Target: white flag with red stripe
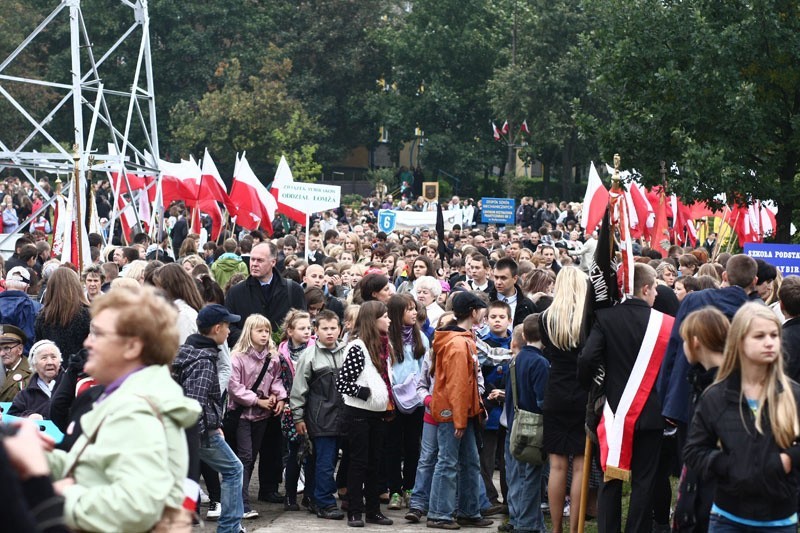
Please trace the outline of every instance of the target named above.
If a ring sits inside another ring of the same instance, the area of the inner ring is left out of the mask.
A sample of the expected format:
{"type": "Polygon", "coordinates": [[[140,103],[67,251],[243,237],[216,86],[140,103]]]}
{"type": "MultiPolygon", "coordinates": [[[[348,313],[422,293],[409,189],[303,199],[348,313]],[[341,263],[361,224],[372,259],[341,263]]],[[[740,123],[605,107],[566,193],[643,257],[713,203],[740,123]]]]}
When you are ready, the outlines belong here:
{"type": "Polygon", "coordinates": [[[254,230],[260,227],[266,230],[269,234],[273,234],[272,220],[278,207],[274,198],[257,178],[243,154],[236,166],[231,189],[230,198],[236,209],[232,214],[236,216],[236,224],[250,230],[254,230]]]}
{"type": "Polygon", "coordinates": [[[648,325],[635,362],[615,413],[606,401],[597,432],[600,448],[601,466],[605,473],[605,480],[615,479],[626,480],[630,478],[634,431],[636,423],[655,384],[666,349],[675,318],[651,309],[648,325]]]}
{"type": "Polygon", "coordinates": [[[590,169],[586,193],[584,199],[582,208],[581,225],[585,230],[588,235],[597,228],[609,203],[609,192],[603,184],[595,167],[592,161],[590,169]]]}
{"type": "Polygon", "coordinates": [[[306,225],[306,216],[303,212],[278,201],[279,193],[282,186],[294,182],[291,170],[284,156],[281,157],[277,170],[270,189],[270,193],[275,200],[277,207],[277,213],[285,215],[288,218],[299,224],[306,225]]]}

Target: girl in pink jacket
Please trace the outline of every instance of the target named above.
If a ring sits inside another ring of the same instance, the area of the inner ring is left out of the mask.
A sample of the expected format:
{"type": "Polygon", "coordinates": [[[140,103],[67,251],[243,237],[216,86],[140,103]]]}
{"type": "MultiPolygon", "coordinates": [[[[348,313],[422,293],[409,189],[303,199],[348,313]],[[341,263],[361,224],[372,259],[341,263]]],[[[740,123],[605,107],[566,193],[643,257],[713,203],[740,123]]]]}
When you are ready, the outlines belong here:
{"type": "MultiPolygon", "coordinates": [[[[231,375],[228,387],[229,400],[228,409],[244,408],[238,423],[236,438],[237,446],[236,452],[244,467],[243,484],[244,518],[254,518],[258,516],[258,512],[250,508],[248,489],[255,462],[255,455],[261,448],[268,418],[280,415],[283,411],[288,395],[281,377],[281,365],[271,338],[272,331],[269,319],[258,313],[249,316],[245,322],[240,338],[232,350],[231,375]],[[264,365],[267,365],[267,369],[256,391],[252,390],[264,365]]],[[[281,449],[275,449],[275,453],[281,454],[281,449]]]]}

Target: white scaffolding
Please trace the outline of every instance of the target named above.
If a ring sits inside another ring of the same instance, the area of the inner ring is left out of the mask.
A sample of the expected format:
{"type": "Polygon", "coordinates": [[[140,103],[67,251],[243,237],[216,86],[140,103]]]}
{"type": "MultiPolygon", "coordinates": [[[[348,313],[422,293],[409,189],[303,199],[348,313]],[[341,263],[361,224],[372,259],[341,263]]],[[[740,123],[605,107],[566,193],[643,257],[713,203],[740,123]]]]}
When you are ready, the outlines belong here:
{"type": "MultiPolygon", "coordinates": [[[[147,0],[115,0],[106,7],[117,19],[130,24],[109,47],[96,51],[91,32],[84,19],[80,0],[62,0],[0,65],[0,96],[17,111],[16,115],[2,117],[5,122],[18,121],[30,128],[30,134],[14,146],[10,146],[0,128],[0,169],[16,168],[41,192],[34,173],[38,171],[77,177],[79,190],[85,191],[87,174],[91,163],[93,172],[117,172],[127,183],[127,172],[157,177],[159,152],[147,0]],[[34,72],[26,65],[19,63],[23,51],[39,39],[46,39],[45,31],[69,23],[71,65],[67,80],[46,79],[47,73],[34,72]],[[32,111],[9,92],[13,85],[15,94],[21,94],[19,89],[32,86],[48,87],[59,95],[58,100],[42,118],[34,118],[32,111]],[[51,131],[54,124],[62,126],[69,123],[73,125],[74,137],[57,139],[51,131]],[[128,58],[122,55],[123,43],[138,43],[138,54],[135,65],[131,66],[128,58]],[[127,112],[114,112],[124,106],[108,106],[110,98],[127,99],[127,112]],[[108,129],[108,139],[94,141],[97,127],[108,129]],[[114,79],[119,86],[105,86],[109,79],[114,79]],[[143,139],[139,147],[131,142],[132,138],[143,139]],[[36,152],[33,147],[43,145],[48,148],[36,152]],[[9,74],[11,66],[15,66],[16,75],[9,74]],[[102,151],[94,149],[96,143],[102,145],[102,151]],[[105,144],[114,145],[113,153],[105,144]],[[63,147],[73,145],[72,151],[63,147]]],[[[0,245],[16,235],[0,235],[0,245]]],[[[117,190],[115,194],[113,219],[118,216],[116,201],[117,190]]]]}

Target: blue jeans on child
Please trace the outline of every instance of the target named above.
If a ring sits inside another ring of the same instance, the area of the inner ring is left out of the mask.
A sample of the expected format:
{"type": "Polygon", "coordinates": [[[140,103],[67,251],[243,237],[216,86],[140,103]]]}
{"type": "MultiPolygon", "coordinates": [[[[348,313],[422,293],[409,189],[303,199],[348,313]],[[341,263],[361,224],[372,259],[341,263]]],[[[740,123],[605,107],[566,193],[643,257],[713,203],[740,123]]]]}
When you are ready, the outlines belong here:
{"type": "Polygon", "coordinates": [[[337,505],[336,500],[334,495],[337,490],[335,472],[339,449],[337,437],[317,437],[313,439],[315,470],[313,477],[313,496],[314,502],[318,509],[326,509],[337,505]]]}
{"type": "Polygon", "coordinates": [[[508,487],[509,522],[513,527],[515,532],[525,533],[545,530],[544,516],[541,510],[541,486],[542,466],[521,462],[515,459],[511,454],[509,448],[510,430],[506,434],[505,451],[506,478],[508,487]]]}
{"type": "Polygon", "coordinates": [[[221,513],[217,525],[217,533],[239,533],[241,520],[244,513],[244,508],[242,496],[243,466],[239,459],[220,434],[215,429],[201,436],[201,441],[199,451],[200,460],[204,462],[222,476],[221,491],[221,513]]]}
{"type": "Polygon", "coordinates": [[[415,483],[409,505],[410,509],[416,509],[427,513],[429,508],[431,484],[436,465],[438,453],[437,426],[426,422],[423,426],[419,461],[418,462],[415,483]]]}
{"type": "Polygon", "coordinates": [[[473,423],[470,419],[461,439],[456,438],[454,424],[450,422],[439,423],[437,430],[437,436],[439,451],[431,487],[428,519],[439,520],[454,520],[457,508],[460,517],[473,518],[481,518],[479,500],[481,479],[479,458],[473,423]]]}

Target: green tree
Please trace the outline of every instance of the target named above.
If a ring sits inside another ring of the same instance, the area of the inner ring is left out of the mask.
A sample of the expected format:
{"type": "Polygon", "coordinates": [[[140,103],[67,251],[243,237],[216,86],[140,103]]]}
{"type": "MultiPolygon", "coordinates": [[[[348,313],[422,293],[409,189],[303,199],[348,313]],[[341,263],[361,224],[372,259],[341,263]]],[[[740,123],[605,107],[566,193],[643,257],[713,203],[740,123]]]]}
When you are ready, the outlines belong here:
{"type": "Polygon", "coordinates": [[[286,81],[291,71],[291,62],[287,59],[280,59],[281,53],[273,48],[268,56],[262,59],[262,68],[257,76],[244,77],[238,58],[220,65],[217,71],[219,89],[208,91],[196,105],[181,100],[171,112],[171,128],[175,143],[193,153],[199,153],[207,146],[222,167],[233,169],[236,154],[245,151],[251,154],[250,160],[256,172],[264,173],[273,169],[281,155],[286,155],[295,177],[301,180],[317,179],[322,168],[314,161],[318,145],[314,140],[324,131],[299,101],[288,95],[286,81]]]}
{"type": "Polygon", "coordinates": [[[774,199],[779,206],[777,239],[788,243],[789,229],[798,196],[796,181],[800,163],[800,143],[798,115],[800,108],[800,65],[795,61],[800,44],[800,5],[788,0],[678,2],[657,0],[617,1],[587,0],[599,30],[593,34],[597,75],[591,89],[607,103],[604,117],[586,123],[597,133],[607,161],[616,150],[622,154],[624,166],[638,168],[649,183],[657,183],[659,161],[676,164],[680,174],[672,170],[668,186],[687,199],[709,200],[722,191],[740,198],[774,199]]]}
{"type": "Polygon", "coordinates": [[[580,116],[591,112],[594,105],[587,89],[591,74],[589,48],[585,46],[585,34],[589,31],[591,22],[580,0],[533,0],[526,2],[514,1],[512,7],[514,46],[510,47],[511,59],[508,64],[498,69],[489,84],[493,107],[498,115],[510,118],[513,133],[525,119],[530,129],[529,146],[522,150],[521,156],[540,160],[544,163],[545,177],[544,194],[548,196],[554,192],[547,189],[549,179],[554,167],[560,167],[560,194],[562,199],[574,198],[572,175],[573,168],[579,160],[585,159],[592,147],[592,139],[580,135],[580,116]]]}
{"type": "Polygon", "coordinates": [[[390,19],[390,27],[380,35],[389,50],[392,66],[384,75],[387,90],[378,92],[372,106],[383,110],[384,123],[389,130],[390,139],[398,141],[412,141],[417,127],[424,131],[425,143],[420,156],[429,177],[440,169],[464,179],[480,176],[493,165],[498,165],[504,155],[503,148],[492,140],[491,125],[493,114],[486,83],[506,58],[499,52],[507,43],[500,35],[507,35],[508,19],[506,9],[496,3],[477,0],[416,0],[408,10],[397,10],[390,19]]]}

